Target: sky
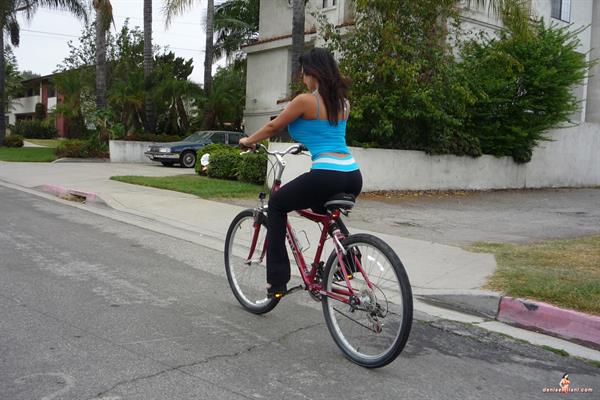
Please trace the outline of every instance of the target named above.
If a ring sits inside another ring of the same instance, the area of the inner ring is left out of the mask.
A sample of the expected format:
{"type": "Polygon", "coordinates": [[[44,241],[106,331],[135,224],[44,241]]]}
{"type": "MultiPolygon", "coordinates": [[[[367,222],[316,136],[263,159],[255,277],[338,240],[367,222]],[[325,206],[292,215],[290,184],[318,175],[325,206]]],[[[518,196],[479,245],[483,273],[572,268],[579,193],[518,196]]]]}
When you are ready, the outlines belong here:
{"type": "MultiPolygon", "coordinates": [[[[67,13],[39,8],[30,23],[20,16],[21,33],[21,41],[19,47],[13,48],[20,71],[28,70],[43,75],[51,74],[69,53],[67,43],[71,40],[76,42],[80,36],[84,23],[67,13]]],[[[164,1],[153,1],[153,44],[163,47],[168,45],[175,54],[186,59],[193,58],[194,69],[190,77],[193,82],[203,83],[205,35],[206,0],[197,0],[196,5],[184,13],[174,18],[169,28],[165,28],[165,19],[162,8],[164,1]]],[[[138,26],[143,29],[143,0],[112,0],[113,10],[117,32],[121,29],[126,18],[130,19],[129,23],[130,27],[138,26]]],[[[93,11],[89,16],[92,21],[94,17],[93,11]]]]}

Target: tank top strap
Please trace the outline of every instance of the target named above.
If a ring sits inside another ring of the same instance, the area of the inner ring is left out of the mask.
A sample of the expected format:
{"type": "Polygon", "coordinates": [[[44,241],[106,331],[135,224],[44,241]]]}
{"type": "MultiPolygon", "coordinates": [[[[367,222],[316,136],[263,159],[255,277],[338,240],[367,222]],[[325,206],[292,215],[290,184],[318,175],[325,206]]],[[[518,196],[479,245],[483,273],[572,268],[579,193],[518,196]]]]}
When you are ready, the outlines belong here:
{"type": "Polygon", "coordinates": [[[316,90],[312,92],[312,94],[315,98],[316,100],[317,110],[316,119],[319,120],[320,116],[320,104],[319,99],[317,95],[318,93],[318,89],[316,89],[316,90]]]}

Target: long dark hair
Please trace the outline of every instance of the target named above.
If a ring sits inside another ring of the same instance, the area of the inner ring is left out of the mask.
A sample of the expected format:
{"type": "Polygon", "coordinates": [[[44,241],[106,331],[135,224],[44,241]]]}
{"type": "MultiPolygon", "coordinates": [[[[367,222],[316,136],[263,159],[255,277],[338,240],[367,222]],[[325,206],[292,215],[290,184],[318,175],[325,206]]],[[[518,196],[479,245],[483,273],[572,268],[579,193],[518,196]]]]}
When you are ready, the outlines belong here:
{"type": "Polygon", "coordinates": [[[314,48],[302,55],[299,60],[305,75],[310,75],[317,79],[319,93],[323,99],[328,115],[328,119],[332,125],[336,125],[339,121],[339,113],[343,109],[349,86],[349,80],[342,76],[333,55],[327,50],[322,48],[314,48]]]}

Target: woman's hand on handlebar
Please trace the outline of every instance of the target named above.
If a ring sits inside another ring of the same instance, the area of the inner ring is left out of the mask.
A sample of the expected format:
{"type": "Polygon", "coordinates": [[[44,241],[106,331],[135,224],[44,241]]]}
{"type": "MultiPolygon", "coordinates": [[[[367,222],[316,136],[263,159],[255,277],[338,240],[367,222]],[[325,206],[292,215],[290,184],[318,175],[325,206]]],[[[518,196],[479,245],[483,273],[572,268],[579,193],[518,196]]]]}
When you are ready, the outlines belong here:
{"type": "Polygon", "coordinates": [[[239,144],[243,149],[250,149],[251,151],[255,151],[256,149],[256,144],[254,143],[249,142],[249,138],[245,137],[244,137],[240,139],[239,144]]]}

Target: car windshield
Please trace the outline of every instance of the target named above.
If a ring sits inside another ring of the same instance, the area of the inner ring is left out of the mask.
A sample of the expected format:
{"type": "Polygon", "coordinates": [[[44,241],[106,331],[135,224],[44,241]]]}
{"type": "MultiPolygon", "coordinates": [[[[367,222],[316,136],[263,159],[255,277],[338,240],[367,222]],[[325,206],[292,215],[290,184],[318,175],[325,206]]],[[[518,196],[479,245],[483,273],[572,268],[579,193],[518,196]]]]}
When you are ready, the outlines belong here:
{"type": "Polygon", "coordinates": [[[201,141],[207,138],[208,138],[209,134],[206,132],[197,132],[183,139],[184,142],[196,142],[201,141]]]}

